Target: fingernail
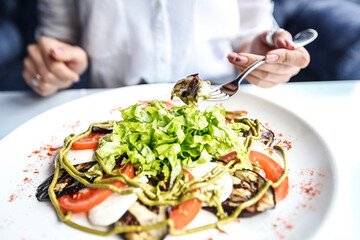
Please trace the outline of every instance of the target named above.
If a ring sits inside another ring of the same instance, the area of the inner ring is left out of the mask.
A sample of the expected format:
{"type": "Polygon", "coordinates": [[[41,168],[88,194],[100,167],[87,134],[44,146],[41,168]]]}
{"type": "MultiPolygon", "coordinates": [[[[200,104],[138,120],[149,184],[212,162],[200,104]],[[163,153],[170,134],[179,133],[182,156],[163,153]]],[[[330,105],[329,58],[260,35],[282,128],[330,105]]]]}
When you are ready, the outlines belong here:
{"type": "Polygon", "coordinates": [[[274,63],[278,61],[279,60],[279,56],[275,54],[269,54],[271,55],[267,55],[266,58],[266,62],[270,63],[274,63]]]}
{"type": "Polygon", "coordinates": [[[230,53],[228,56],[229,60],[231,61],[235,61],[235,60],[237,56],[237,54],[235,53],[230,53]]]}
{"type": "Polygon", "coordinates": [[[60,48],[54,48],[52,49],[55,54],[59,55],[63,53],[62,49],[60,48]]]}
{"type": "Polygon", "coordinates": [[[286,39],[285,41],[287,48],[292,49],[294,49],[294,42],[290,40],[286,39]]]}
{"type": "Polygon", "coordinates": [[[73,82],[79,82],[80,80],[80,78],[78,77],[74,79],[73,82]]]}
{"type": "Polygon", "coordinates": [[[235,58],[235,62],[243,63],[244,64],[248,62],[248,58],[244,56],[238,56],[235,58]]]}

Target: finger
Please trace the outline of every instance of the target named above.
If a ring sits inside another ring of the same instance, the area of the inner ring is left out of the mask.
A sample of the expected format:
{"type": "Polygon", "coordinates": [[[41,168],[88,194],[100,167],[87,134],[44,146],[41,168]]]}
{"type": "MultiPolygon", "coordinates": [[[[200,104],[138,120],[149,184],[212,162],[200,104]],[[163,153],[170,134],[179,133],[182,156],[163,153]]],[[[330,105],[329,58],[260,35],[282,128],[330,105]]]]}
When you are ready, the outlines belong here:
{"type": "Polygon", "coordinates": [[[25,69],[23,70],[27,70],[30,74],[32,77],[36,76],[37,73],[38,75],[38,71],[36,69],[34,62],[28,57],[27,56],[24,60],[24,67],[25,69]]]}
{"type": "Polygon", "coordinates": [[[34,77],[30,71],[26,69],[23,73],[23,78],[24,78],[26,83],[38,94],[41,96],[47,96],[51,95],[56,92],[56,88],[55,86],[48,83],[46,83],[38,81],[36,85],[34,85],[33,80],[34,77]]]}
{"type": "Polygon", "coordinates": [[[47,59],[48,64],[46,64],[46,58],[49,58],[42,53],[40,47],[37,45],[33,45],[28,47],[29,58],[34,62],[38,72],[42,77],[43,81],[49,83],[57,85],[60,87],[69,84],[65,81],[78,81],[79,77],[78,75],[68,68],[65,64],[51,59],[47,59]]]}
{"type": "Polygon", "coordinates": [[[292,40],[292,36],[288,31],[284,30],[280,30],[276,32],[273,38],[274,40],[275,49],[276,48],[285,48],[290,50],[294,50],[295,48],[295,46],[292,40]]]}
{"type": "Polygon", "coordinates": [[[34,64],[36,70],[35,74],[39,73],[42,77],[42,81],[55,84],[61,84],[60,79],[57,78],[54,74],[49,71],[47,67],[43,57],[40,51],[40,49],[36,44],[32,44],[27,47],[28,56],[29,58],[34,64]]]}
{"type": "MultiPolygon", "coordinates": [[[[255,70],[253,71],[260,70],[267,72],[274,73],[282,75],[293,75],[296,71],[297,73],[297,67],[292,66],[290,65],[278,63],[279,64],[270,64],[266,63],[260,66],[255,70]]],[[[248,67],[244,65],[236,65],[237,69],[241,72],[245,70],[248,67]]]]}
{"type": "Polygon", "coordinates": [[[302,68],[304,68],[309,64],[310,60],[310,56],[308,52],[307,52],[305,48],[302,47],[295,50],[280,49],[276,49],[268,52],[266,55],[266,62],[269,63],[281,63],[289,65],[296,66],[302,68]]]}
{"type": "Polygon", "coordinates": [[[230,62],[236,66],[245,66],[245,67],[249,66],[264,56],[253,54],[243,53],[239,53],[233,52],[228,55],[228,58],[229,62],[230,62]]]}
{"type": "Polygon", "coordinates": [[[48,62],[48,69],[59,79],[65,82],[69,82],[67,81],[74,82],[78,82],[80,78],[78,74],[72,70],[63,62],[57,61],[58,60],[49,59],[48,62]]]}
{"type": "Polygon", "coordinates": [[[33,88],[36,86],[33,86],[32,81],[31,81],[33,77],[32,73],[30,73],[30,71],[26,69],[25,69],[22,74],[23,77],[25,81],[28,85],[29,87],[33,88]]]}
{"type": "MultiPolygon", "coordinates": [[[[228,60],[233,64],[241,71],[245,70],[248,67],[260,59],[264,57],[263,56],[254,54],[242,53],[230,53],[228,56],[228,60]]],[[[277,70],[284,70],[286,66],[275,66],[275,64],[264,64],[256,68],[266,71],[270,71],[274,72],[277,70]],[[282,68],[284,69],[279,69],[282,68]]]]}
{"type": "Polygon", "coordinates": [[[285,74],[273,72],[265,71],[263,71],[259,69],[257,69],[252,72],[246,77],[247,79],[253,77],[257,78],[255,79],[260,79],[263,81],[271,82],[276,84],[288,82],[292,76],[296,75],[299,71],[299,69],[294,67],[292,70],[291,74],[285,74]]]}
{"type": "Polygon", "coordinates": [[[66,45],[52,38],[46,37],[41,37],[38,42],[38,47],[42,56],[44,62],[49,71],[53,74],[59,79],[62,80],[73,81],[75,82],[79,80],[79,75],[67,67],[65,63],[57,61],[57,60],[52,57],[51,51],[51,47],[55,44],[60,47],[61,46],[66,49],[66,45]]]}
{"type": "Polygon", "coordinates": [[[246,78],[250,83],[262,88],[269,88],[274,86],[278,84],[277,83],[270,81],[265,81],[262,79],[252,75],[247,76],[246,78]]]}
{"type": "Polygon", "coordinates": [[[86,55],[84,51],[79,47],[75,46],[68,46],[64,47],[58,47],[51,49],[51,55],[54,59],[60,61],[67,62],[76,61],[74,62],[82,61],[86,55]]]}

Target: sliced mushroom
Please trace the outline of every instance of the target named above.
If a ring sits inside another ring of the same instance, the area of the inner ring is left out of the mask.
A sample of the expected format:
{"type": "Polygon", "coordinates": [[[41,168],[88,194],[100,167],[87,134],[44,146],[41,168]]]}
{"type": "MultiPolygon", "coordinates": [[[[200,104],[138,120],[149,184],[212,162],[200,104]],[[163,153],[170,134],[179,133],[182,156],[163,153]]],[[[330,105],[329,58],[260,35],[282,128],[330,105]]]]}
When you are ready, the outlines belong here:
{"type": "MultiPolygon", "coordinates": [[[[168,218],[168,214],[167,207],[165,206],[148,207],[137,201],[131,206],[128,210],[120,219],[116,224],[116,226],[142,226],[154,224],[159,222],[164,221],[168,218]]],[[[164,239],[168,233],[169,230],[167,224],[158,228],[155,228],[147,231],[135,232],[122,233],[121,235],[124,239],[129,240],[145,240],[149,239],[156,240],[164,239]]]]}

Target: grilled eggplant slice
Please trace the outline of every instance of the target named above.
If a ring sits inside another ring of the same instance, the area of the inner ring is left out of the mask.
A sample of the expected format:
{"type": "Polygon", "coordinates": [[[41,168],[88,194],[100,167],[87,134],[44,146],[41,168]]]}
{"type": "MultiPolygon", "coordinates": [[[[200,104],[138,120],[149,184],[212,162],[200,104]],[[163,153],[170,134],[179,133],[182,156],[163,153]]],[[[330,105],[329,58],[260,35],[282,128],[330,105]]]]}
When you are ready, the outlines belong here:
{"type": "MultiPolygon", "coordinates": [[[[136,201],[120,219],[116,224],[116,226],[122,226],[147,225],[154,224],[159,222],[164,221],[168,218],[168,211],[166,206],[149,207],[143,204],[139,201],[136,201]]],[[[145,240],[149,239],[158,240],[164,239],[168,233],[169,229],[167,225],[147,231],[136,232],[122,233],[121,235],[124,239],[131,240],[145,240]]]]}
{"type": "MultiPolygon", "coordinates": [[[[232,214],[240,204],[252,198],[261,188],[264,184],[266,180],[261,176],[257,173],[250,170],[236,170],[232,176],[233,184],[233,190],[229,198],[222,203],[223,208],[226,213],[232,214]]],[[[271,186],[257,203],[250,207],[245,209],[240,215],[240,217],[249,217],[273,208],[276,206],[274,190],[271,186]]],[[[216,213],[217,211],[215,207],[204,207],[203,209],[216,213]]]]}
{"type": "MultiPolygon", "coordinates": [[[[78,182],[69,175],[65,170],[61,169],[59,174],[58,181],[54,188],[54,192],[55,192],[57,198],[67,194],[71,194],[76,192],[85,187],[84,186],[84,185],[78,182]]],[[[38,186],[36,196],[39,202],[40,201],[50,201],[50,198],[48,194],[48,190],[51,183],[53,179],[54,175],[51,175],[50,177],[45,180],[42,184],[38,186]]],[[[84,172],[91,168],[96,162],[87,162],[89,163],[84,163],[76,165],[75,167],[78,171],[83,172],[84,172]]]]}
{"type": "Polygon", "coordinates": [[[108,128],[96,126],[93,126],[91,132],[94,133],[103,133],[107,134],[112,132],[113,130],[112,128],[108,128]]]}
{"type": "MultiPolygon", "coordinates": [[[[54,188],[55,193],[57,198],[67,194],[71,194],[76,192],[80,190],[85,187],[85,186],[71,177],[65,170],[61,169],[59,173],[58,180],[54,188]]],[[[36,196],[39,201],[50,201],[50,198],[48,194],[48,190],[51,183],[53,179],[54,175],[49,176],[43,183],[38,186],[36,196]]],[[[89,170],[93,165],[97,163],[96,160],[92,162],[82,163],[74,166],[77,170],[81,172],[85,172],[89,170]]],[[[116,159],[116,164],[115,168],[120,165],[123,159],[127,157],[126,152],[116,159]]],[[[93,179],[90,179],[91,183],[93,179]]],[[[96,176],[92,177],[95,178],[96,176]]]]}
{"type": "MultiPolygon", "coordinates": [[[[275,136],[274,132],[267,128],[262,124],[260,122],[260,138],[259,142],[260,142],[269,147],[271,146],[274,141],[275,137],[275,136]]],[[[248,131],[242,131],[241,133],[241,137],[246,137],[253,134],[252,133],[249,129],[248,131]]],[[[238,119],[234,119],[235,122],[242,122],[242,123],[246,120],[250,120],[254,125],[254,121],[246,118],[242,118],[238,119]]]]}

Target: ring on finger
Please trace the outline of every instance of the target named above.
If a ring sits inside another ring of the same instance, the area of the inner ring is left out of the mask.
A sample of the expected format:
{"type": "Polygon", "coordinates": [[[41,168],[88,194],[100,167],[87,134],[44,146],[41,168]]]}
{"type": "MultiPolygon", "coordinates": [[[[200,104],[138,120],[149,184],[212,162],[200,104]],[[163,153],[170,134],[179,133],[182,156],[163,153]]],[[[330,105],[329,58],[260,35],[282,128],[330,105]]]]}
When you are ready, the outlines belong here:
{"type": "Polygon", "coordinates": [[[284,29],[280,28],[278,29],[267,32],[266,37],[265,39],[268,45],[272,47],[274,47],[275,46],[274,41],[274,37],[277,32],[285,31],[284,29]]]}
{"type": "Polygon", "coordinates": [[[39,85],[38,81],[42,79],[40,78],[42,78],[40,74],[36,74],[35,77],[32,78],[31,81],[32,86],[37,87],[39,85]]]}

